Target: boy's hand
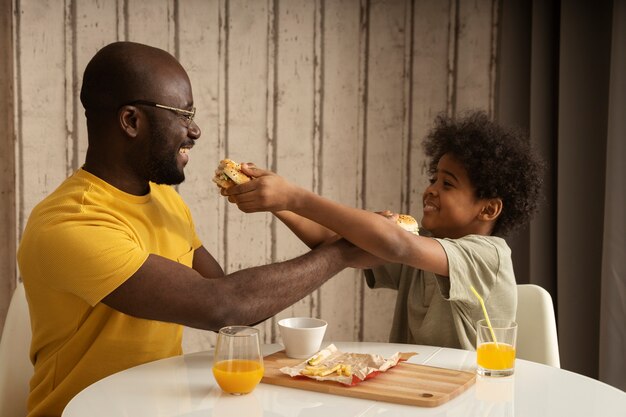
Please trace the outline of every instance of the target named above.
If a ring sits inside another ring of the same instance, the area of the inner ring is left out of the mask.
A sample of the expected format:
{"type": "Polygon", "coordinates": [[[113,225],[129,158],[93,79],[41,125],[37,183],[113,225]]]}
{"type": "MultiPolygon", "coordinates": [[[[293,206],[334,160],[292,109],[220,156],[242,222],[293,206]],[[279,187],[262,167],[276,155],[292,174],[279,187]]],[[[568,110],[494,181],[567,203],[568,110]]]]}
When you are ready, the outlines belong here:
{"type": "Polygon", "coordinates": [[[396,223],[399,217],[399,213],[395,213],[389,210],[383,210],[385,211],[380,211],[375,213],[378,214],[386,218],[394,223],[396,223]]]}
{"type": "Polygon", "coordinates": [[[280,176],[272,172],[258,168],[252,163],[241,163],[243,173],[253,178],[251,181],[222,190],[222,195],[227,196],[229,201],[236,204],[240,210],[247,213],[268,211],[273,212],[284,210],[290,210],[292,199],[297,188],[280,176]]]}

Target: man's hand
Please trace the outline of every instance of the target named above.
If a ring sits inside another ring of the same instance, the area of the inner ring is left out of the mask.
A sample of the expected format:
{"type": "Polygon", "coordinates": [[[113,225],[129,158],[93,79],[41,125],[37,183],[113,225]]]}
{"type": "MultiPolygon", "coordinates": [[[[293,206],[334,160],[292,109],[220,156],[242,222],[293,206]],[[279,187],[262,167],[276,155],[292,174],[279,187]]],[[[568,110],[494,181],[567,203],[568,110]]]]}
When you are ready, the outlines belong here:
{"type": "Polygon", "coordinates": [[[240,210],[246,213],[261,212],[266,211],[275,212],[283,210],[290,210],[298,187],[290,183],[282,177],[272,172],[258,168],[252,163],[242,163],[242,172],[253,178],[253,180],[243,184],[238,185],[222,190],[222,195],[227,196],[229,201],[237,205],[240,210]]]}

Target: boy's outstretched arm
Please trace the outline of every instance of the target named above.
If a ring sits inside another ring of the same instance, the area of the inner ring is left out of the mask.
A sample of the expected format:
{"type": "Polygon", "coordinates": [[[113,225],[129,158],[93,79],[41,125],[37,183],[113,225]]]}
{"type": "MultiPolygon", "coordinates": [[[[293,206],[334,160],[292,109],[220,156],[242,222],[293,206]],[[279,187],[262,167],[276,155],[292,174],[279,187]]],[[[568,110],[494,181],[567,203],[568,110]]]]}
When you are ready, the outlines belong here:
{"type": "Polygon", "coordinates": [[[272,213],[280,220],[301,240],[310,248],[312,249],[322,244],[330,242],[340,238],[336,233],[317,223],[290,211],[285,210],[272,213]]]}
{"type": "MultiPolygon", "coordinates": [[[[253,211],[270,211],[280,220],[305,244],[312,249],[326,243],[334,241],[340,238],[336,233],[317,223],[290,211],[286,210],[272,210],[259,208],[253,211]]],[[[242,172],[250,177],[254,177],[267,172],[256,168],[254,164],[250,163],[242,163],[241,168],[242,172]]],[[[275,174],[273,179],[269,179],[267,184],[269,190],[273,188],[279,189],[283,188],[280,183],[283,179],[275,174]]],[[[237,189],[229,191],[222,189],[222,195],[227,196],[232,195],[233,193],[237,194],[237,189]]],[[[239,197],[233,197],[228,200],[234,204],[239,197]]],[[[268,194],[268,199],[273,201],[274,197],[268,194]]]]}
{"type": "MultiPolygon", "coordinates": [[[[401,263],[437,273],[444,276],[448,276],[448,264],[445,252],[439,243],[433,239],[414,235],[395,225],[385,217],[372,212],[346,206],[325,198],[295,185],[274,173],[257,168],[250,164],[242,164],[243,172],[256,179],[247,183],[232,187],[222,192],[226,196],[243,211],[248,213],[252,212],[269,211],[276,213],[286,211],[301,216],[327,228],[374,255],[389,262],[401,263]]],[[[295,216],[287,215],[286,219],[296,226],[295,216]]],[[[308,244],[287,222],[285,223],[304,241],[308,244]]],[[[307,228],[301,226],[295,228],[300,231],[307,228]]]]}

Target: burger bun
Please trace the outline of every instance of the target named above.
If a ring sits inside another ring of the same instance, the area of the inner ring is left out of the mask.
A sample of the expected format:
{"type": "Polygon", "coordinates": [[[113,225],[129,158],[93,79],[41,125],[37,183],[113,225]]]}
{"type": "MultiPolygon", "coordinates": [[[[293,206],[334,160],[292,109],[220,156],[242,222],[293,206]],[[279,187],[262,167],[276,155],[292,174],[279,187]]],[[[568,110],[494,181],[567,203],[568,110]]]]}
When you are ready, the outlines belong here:
{"type": "Polygon", "coordinates": [[[252,179],[241,171],[241,164],[229,159],[225,159],[220,162],[218,167],[215,171],[215,175],[212,180],[214,182],[220,187],[226,189],[230,188],[231,186],[246,183],[252,179]]]}
{"type": "Polygon", "coordinates": [[[418,223],[415,218],[409,215],[404,214],[400,214],[397,219],[396,224],[403,228],[405,230],[416,235],[419,235],[419,227],[418,223]]]}

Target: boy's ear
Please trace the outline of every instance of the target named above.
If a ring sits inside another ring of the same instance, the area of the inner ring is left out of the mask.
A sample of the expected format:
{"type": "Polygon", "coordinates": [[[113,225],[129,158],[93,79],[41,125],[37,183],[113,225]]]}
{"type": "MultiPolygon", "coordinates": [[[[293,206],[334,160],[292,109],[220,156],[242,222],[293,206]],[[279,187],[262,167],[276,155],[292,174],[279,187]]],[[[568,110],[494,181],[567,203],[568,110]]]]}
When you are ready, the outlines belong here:
{"type": "Polygon", "coordinates": [[[503,207],[503,201],[499,198],[493,198],[487,200],[480,213],[479,214],[479,218],[484,221],[493,221],[497,219],[501,212],[503,207]]]}

